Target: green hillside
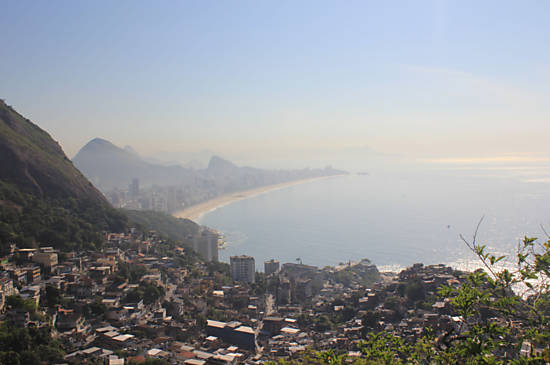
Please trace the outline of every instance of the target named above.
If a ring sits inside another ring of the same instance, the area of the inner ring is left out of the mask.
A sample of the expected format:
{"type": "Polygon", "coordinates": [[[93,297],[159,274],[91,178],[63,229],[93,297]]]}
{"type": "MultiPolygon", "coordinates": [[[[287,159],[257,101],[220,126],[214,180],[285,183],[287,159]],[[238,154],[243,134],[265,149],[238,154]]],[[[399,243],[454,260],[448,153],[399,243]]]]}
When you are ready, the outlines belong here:
{"type": "Polygon", "coordinates": [[[125,215],[111,207],[103,196],[82,174],[65,155],[58,143],[53,140],[49,134],[18,113],[4,102],[0,100],[0,251],[5,252],[12,242],[24,247],[32,247],[40,244],[53,246],[62,249],[69,249],[75,247],[88,247],[93,248],[101,243],[100,232],[104,230],[119,231],[125,228],[127,219],[125,215]]]}
{"type": "Polygon", "coordinates": [[[153,230],[157,231],[162,236],[175,241],[183,241],[186,237],[197,233],[200,227],[198,224],[188,219],[177,218],[171,215],[165,213],[150,211],[122,210],[128,218],[130,225],[144,231],[153,230]]]}

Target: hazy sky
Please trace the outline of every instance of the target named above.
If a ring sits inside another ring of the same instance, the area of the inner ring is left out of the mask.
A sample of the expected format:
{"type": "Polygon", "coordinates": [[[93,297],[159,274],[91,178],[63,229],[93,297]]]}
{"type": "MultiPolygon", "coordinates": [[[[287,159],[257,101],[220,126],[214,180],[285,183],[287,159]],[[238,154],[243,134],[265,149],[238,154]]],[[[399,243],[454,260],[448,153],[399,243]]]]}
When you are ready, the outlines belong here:
{"type": "Polygon", "coordinates": [[[327,156],[357,150],[366,145],[378,151],[422,158],[452,158],[550,154],[550,2],[546,1],[141,1],[16,1],[3,1],[0,16],[0,97],[52,134],[71,157],[90,139],[101,136],[121,146],[129,144],[143,154],[209,149],[223,155],[283,160],[294,154],[327,156]]]}

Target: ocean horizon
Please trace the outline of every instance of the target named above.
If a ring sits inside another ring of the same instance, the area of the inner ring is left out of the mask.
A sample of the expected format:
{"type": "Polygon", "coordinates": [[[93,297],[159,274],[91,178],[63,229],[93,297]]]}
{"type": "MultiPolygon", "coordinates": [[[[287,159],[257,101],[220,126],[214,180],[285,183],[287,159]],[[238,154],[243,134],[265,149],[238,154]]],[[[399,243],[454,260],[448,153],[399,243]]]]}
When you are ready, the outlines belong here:
{"type": "Polygon", "coordinates": [[[366,175],[353,174],[308,182],[279,189],[230,203],[207,212],[198,219],[199,223],[217,230],[223,234],[226,245],[220,252],[220,261],[229,262],[229,256],[246,254],[255,257],[256,269],[263,272],[263,262],[272,259],[287,262],[296,262],[323,267],[368,258],[383,271],[397,271],[418,262],[426,264],[446,264],[462,270],[472,270],[480,267],[479,261],[460,238],[461,233],[466,239],[471,239],[479,220],[484,217],[478,233],[478,242],[486,245],[491,252],[511,257],[507,263],[513,264],[513,255],[518,243],[524,235],[545,239],[542,227],[550,225],[550,186],[547,166],[536,165],[530,166],[507,164],[482,165],[444,164],[417,164],[412,166],[373,169],[366,175]]]}

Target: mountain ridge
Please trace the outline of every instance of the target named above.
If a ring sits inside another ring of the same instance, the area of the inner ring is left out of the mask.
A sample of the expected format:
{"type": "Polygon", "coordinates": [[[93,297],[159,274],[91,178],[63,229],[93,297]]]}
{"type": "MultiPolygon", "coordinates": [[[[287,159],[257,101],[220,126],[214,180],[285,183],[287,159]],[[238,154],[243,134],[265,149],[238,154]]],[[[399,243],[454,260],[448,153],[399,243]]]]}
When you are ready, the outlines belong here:
{"type": "MultiPolygon", "coordinates": [[[[327,169],[268,170],[259,168],[244,166],[238,166],[232,162],[215,154],[211,156],[206,168],[191,168],[176,164],[166,165],[159,162],[148,161],[145,156],[139,155],[131,146],[119,147],[109,141],[99,138],[94,138],[81,148],[73,158],[74,164],[99,188],[104,192],[119,188],[125,188],[135,178],[139,178],[140,186],[147,187],[155,185],[160,187],[196,184],[198,181],[215,180],[207,183],[217,185],[221,184],[219,180],[227,177],[240,179],[245,184],[240,187],[232,181],[230,190],[251,188],[272,183],[277,183],[327,173],[327,169]]],[[[332,170],[336,173],[341,173],[344,171],[332,170]]]]}
{"type": "Polygon", "coordinates": [[[9,181],[15,181],[23,188],[39,194],[43,194],[42,185],[46,184],[49,188],[54,188],[55,196],[64,196],[62,191],[68,188],[73,192],[84,194],[97,200],[106,202],[105,198],[87,180],[81,172],[74,168],[73,163],[67,157],[60,146],[49,134],[21,115],[3,101],[0,101],[0,157],[0,178],[9,181]],[[70,181],[73,185],[62,184],[66,180],[70,181]],[[47,170],[43,166],[52,167],[47,170]],[[36,180],[40,180],[41,184],[36,180]]]}
{"type": "Polygon", "coordinates": [[[21,247],[31,247],[39,244],[45,244],[67,249],[71,247],[87,245],[94,247],[102,242],[100,232],[104,230],[119,231],[125,227],[128,218],[114,209],[103,195],[73,164],[63,151],[61,147],[48,133],[16,111],[0,99],[0,252],[4,252],[10,244],[14,243],[21,247]]]}
{"type": "Polygon", "coordinates": [[[162,184],[166,182],[176,183],[189,174],[189,170],[177,165],[168,165],[168,166],[147,162],[130,147],[121,148],[106,140],[99,138],[94,138],[79,150],[77,154],[73,157],[73,162],[96,186],[105,191],[117,187],[121,187],[127,185],[134,178],[139,178],[141,184],[146,185],[162,184]]]}
{"type": "Polygon", "coordinates": [[[328,176],[347,173],[329,167],[320,169],[270,170],[238,165],[217,155],[212,155],[206,168],[199,169],[185,168],[179,165],[165,166],[146,162],[143,157],[131,152],[128,148],[120,148],[108,141],[93,139],[80,150],[73,160],[76,166],[107,195],[116,206],[131,209],[152,209],[153,195],[156,202],[166,202],[165,205],[160,204],[155,208],[172,213],[179,210],[183,206],[191,206],[225,194],[258,188],[264,186],[289,182],[309,178],[328,176]],[[131,194],[124,194],[132,179],[139,179],[139,192],[131,194]]]}

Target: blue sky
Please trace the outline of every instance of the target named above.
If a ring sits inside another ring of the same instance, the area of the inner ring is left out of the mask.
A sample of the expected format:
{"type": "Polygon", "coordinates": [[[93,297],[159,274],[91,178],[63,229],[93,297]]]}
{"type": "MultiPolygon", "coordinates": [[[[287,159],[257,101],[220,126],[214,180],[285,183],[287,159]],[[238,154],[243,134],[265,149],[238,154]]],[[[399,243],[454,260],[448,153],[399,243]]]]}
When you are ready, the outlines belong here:
{"type": "Polygon", "coordinates": [[[449,158],[521,155],[537,156],[550,154],[547,141],[550,136],[550,39],[550,1],[236,1],[133,1],[3,1],[0,17],[0,32],[3,36],[0,51],[0,97],[51,133],[71,156],[92,137],[104,137],[119,145],[129,144],[144,154],[209,150],[243,161],[253,154],[257,161],[289,159],[297,155],[336,154],[367,145],[379,151],[421,158],[449,158]]]}

